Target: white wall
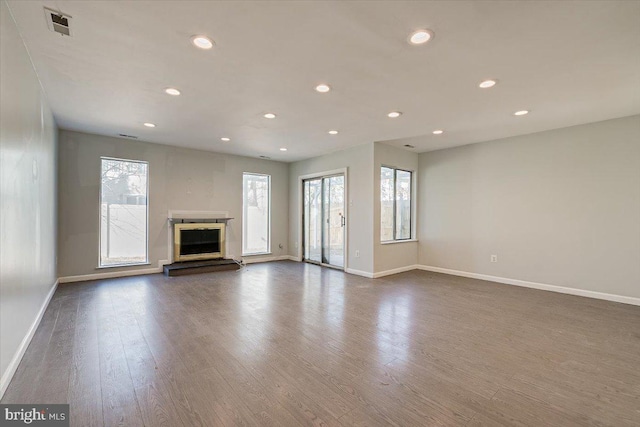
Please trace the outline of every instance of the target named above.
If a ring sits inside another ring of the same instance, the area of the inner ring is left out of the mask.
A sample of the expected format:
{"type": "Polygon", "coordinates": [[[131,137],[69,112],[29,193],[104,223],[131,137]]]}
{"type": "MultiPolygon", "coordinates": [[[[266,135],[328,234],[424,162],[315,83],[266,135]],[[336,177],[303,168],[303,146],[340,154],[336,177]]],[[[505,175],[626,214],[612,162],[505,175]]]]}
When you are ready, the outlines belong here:
{"type": "Polygon", "coordinates": [[[346,258],[348,269],[373,274],[373,243],[372,236],[373,218],[372,214],[373,198],[373,143],[370,143],[322,156],[297,162],[291,163],[289,170],[289,216],[290,220],[289,229],[289,239],[290,255],[298,256],[299,232],[301,197],[298,177],[311,174],[343,168],[348,168],[348,214],[347,218],[348,236],[348,253],[346,258]],[[357,250],[360,254],[359,258],[355,256],[357,250]]]}
{"type": "Polygon", "coordinates": [[[0,5],[0,227],[0,370],[2,377],[0,384],[0,397],[4,391],[25,348],[20,345],[28,335],[56,280],[55,248],[56,244],[56,183],[55,162],[57,129],[27,52],[6,4],[3,0],[0,5]]]}
{"type": "Polygon", "coordinates": [[[419,158],[419,262],[424,265],[625,296],[640,297],[640,116],[629,117],[421,154],[419,158]],[[491,254],[498,255],[498,263],[489,263],[491,254]]]}
{"type": "Polygon", "coordinates": [[[407,267],[417,264],[418,258],[418,243],[414,241],[385,244],[380,244],[380,219],[381,215],[380,192],[380,170],[383,165],[413,171],[413,193],[412,230],[413,238],[417,237],[416,221],[417,209],[416,197],[419,193],[418,182],[418,154],[402,149],[379,143],[374,143],[373,198],[373,225],[374,259],[375,273],[407,267]]]}
{"type": "Polygon", "coordinates": [[[242,172],[251,172],[271,175],[272,194],[271,219],[271,248],[273,256],[288,255],[288,164],[253,158],[208,152],[63,130],[59,138],[59,271],[61,277],[102,273],[104,269],[98,271],[100,156],[149,161],[149,258],[151,266],[108,268],[108,272],[124,270],[128,271],[156,267],[159,260],[166,260],[168,256],[168,240],[167,217],[169,210],[226,211],[235,219],[229,222],[226,232],[227,248],[227,257],[240,258],[242,253],[242,172]]]}

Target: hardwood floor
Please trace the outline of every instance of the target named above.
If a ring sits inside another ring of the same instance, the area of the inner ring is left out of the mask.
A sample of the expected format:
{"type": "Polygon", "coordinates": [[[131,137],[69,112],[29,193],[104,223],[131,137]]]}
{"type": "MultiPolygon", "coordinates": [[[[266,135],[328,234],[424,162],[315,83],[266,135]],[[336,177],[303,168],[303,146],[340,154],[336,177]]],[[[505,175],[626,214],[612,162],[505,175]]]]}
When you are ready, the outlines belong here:
{"type": "Polygon", "coordinates": [[[640,307],[420,271],[409,272],[374,280],[306,264],[279,262],[251,265],[241,272],[230,271],[172,278],[154,275],[60,285],[2,401],[6,403],[70,403],[72,426],[143,426],[319,425],[473,426],[483,425],[528,426],[640,425],[640,307]]]}

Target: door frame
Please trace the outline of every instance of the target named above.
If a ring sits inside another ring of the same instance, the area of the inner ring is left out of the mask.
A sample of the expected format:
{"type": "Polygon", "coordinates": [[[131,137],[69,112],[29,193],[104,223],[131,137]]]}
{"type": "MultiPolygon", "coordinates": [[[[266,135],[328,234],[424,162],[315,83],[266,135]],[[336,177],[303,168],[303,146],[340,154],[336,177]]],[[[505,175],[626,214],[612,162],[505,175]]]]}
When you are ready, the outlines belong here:
{"type": "Polygon", "coordinates": [[[348,182],[348,167],[298,176],[298,193],[299,198],[298,209],[298,214],[297,261],[303,261],[303,216],[304,194],[304,188],[303,184],[304,180],[321,178],[329,176],[344,175],[344,214],[345,218],[344,237],[344,264],[342,268],[320,263],[320,265],[347,271],[349,259],[348,245],[349,237],[348,230],[350,218],[349,213],[348,182]]]}

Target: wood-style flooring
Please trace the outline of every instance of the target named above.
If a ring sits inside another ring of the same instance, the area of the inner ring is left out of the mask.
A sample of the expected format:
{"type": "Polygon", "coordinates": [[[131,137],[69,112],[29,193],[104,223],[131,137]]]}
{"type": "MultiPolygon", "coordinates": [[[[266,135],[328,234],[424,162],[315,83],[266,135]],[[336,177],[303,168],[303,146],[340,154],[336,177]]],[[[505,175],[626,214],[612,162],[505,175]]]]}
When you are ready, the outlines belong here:
{"type": "Polygon", "coordinates": [[[640,307],[420,271],[409,272],[374,280],[308,264],[278,262],[252,265],[243,270],[170,278],[161,274],[60,285],[4,397],[2,403],[70,403],[72,426],[237,426],[361,425],[430,426],[640,426],[640,307]]]}

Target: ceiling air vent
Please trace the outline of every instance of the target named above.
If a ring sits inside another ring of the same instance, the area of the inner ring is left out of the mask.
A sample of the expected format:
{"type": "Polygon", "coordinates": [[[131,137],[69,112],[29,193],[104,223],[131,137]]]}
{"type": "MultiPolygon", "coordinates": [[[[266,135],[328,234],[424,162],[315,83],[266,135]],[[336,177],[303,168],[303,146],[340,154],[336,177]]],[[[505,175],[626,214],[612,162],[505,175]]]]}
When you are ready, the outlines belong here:
{"type": "Polygon", "coordinates": [[[404,147],[412,149],[416,147],[414,146],[409,144],[405,144],[404,147]]]}
{"type": "Polygon", "coordinates": [[[61,34],[61,35],[72,36],[71,27],[70,29],[71,16],[55,10],[45,7],[44,9],[45,15],[49,29],[54,32],[61,34]]]}
{"type": "Polygon", "coordinates": [[[125,134],[120,133],[119,136],[125,138],[134,139],[138,139],[138,137],[136,136],[125,134]]]}

